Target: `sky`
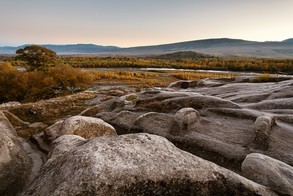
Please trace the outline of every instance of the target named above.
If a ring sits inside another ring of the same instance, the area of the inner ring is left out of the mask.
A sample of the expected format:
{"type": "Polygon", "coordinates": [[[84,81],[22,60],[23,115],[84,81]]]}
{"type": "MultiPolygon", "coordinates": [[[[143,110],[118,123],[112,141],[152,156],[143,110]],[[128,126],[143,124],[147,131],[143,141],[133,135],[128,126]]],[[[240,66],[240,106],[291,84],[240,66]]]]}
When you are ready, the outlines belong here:
{"type": "Polygon", "coordinates": [[[293,37],[293,0],[0,0],[0,46],[8,45],[13,46],[25,44],[63,44],[90,43],[100,45],[112,45],[124,47],[152,45],[213,38],[235,38],[256,41],[279,41],[293,37]]]}

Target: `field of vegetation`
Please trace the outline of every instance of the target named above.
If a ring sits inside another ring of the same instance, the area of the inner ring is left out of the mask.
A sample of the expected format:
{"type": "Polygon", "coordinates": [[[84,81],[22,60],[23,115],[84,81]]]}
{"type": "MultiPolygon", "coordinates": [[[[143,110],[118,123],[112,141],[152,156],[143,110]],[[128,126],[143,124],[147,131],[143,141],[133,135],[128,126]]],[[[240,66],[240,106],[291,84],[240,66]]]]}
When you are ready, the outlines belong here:
{"type": "Polygon", "coordinates": [[[241,71],[267,73],[282,73],[293,74],[293,59],[276,59],[254,58],[242,58],[238,57],[232,58],[213,57],[195,58],[190,58],[186,57],[182,58],[174,58],[173,59],[171,55],[170,58],[156,57],[144,57],[146,58],[138,57],[85,57],[70,56],[66,57],[61,57],[60,60],[63,63],[72,65],[73,67],[84,68],[106,68],[125,67],[144,68],[148,67],[165,68],[188,69],[218,70],[227,71],[241,71]]]}
{"type": "Polygon", "coordinates": [[[183,52],[166,55],[147,57],[103,57],[81,56],[57,56],[55,52],[39,46],[32,46],[27,49],[20,49],[17,53],[16,57],[8,56],[0,57],[0,103],[10,101],[19,101],[23,102],[34,101],[73,93],[77,91],[84,90],[90,86],[109,85],[135,85],[139,88],[144,87],[164,87],[177,80],[197,80],[207,78],[233,78],[237,74],[219,73],[213,73],[197,72],[196,69],[207,70],[238,71],[245,72],[245,71],[263,73],[259,78],[260,81],[268,80],[271,73],[280,73],[293,74],[293,59],[271,59],[249,58],[221,58],[210,56],[199,55],[191,52],[183,52]],[[135,69],[121,69],[124,68],[163,68],[190,69],[185,71],[167,70],[163,70],[151,71],[135,69]],[[112,68],[110,69],[100,70],[90,69],[82,70],[77,68],[112,68]],[[16,66],[25,67],[27,71],[16,70],[16,66]],[[46,55],[38,54],[40,47],[46,55]]]}

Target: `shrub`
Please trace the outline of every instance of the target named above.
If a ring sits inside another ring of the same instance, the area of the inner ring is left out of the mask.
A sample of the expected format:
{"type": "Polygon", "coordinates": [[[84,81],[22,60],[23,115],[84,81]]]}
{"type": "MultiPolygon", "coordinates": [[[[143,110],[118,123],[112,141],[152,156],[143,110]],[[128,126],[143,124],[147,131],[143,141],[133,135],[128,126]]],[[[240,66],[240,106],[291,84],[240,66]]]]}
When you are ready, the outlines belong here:
{"type": "Polygon", "coordinates": [[[78,69],[73,68],[69,66],[62,66],[54,68],[50,68],[47,73],[41,71],[25,72],[21,72],[11,68],[8,64],[0,66],[0,102],[15,101],[26,102],[31,101],[35,101],[40,99],[44,99],[72,93],[76,91],[85,89],[92,81],[92,75],[88,73],[82,71],[78,69]]]}

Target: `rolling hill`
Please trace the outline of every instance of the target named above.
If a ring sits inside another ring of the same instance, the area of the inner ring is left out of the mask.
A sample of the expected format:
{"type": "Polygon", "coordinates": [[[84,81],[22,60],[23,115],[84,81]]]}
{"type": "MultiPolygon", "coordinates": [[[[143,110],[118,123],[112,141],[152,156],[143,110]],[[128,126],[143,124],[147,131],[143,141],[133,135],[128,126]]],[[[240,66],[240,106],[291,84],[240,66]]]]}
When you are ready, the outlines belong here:
{"type": "MultiPolygon", "coordinates": [[[[167,44],[148,46],[131,47],[127,48],[122,48],[114,46],[103,46],[91,44],[83,44],[61,45],[42,45],[55,51],[61,55],[118,55],[137,56],[160,55],[168,53],[172,53],[182,51],[189,51],[196,52],[209,55],[220,56],[238,56],[261,57],[291,58],[293,58],[293,38],[289,39],[279,42],[263,42],[249,41],[238,39],[221,38],[217,39],[209,39],[183,42],[167,44]]],[[[13,47],[5,46],[7,47],[0,47],[0,54],[5,55],[14,55],[16,50],[25,46],[13,47]]]]}

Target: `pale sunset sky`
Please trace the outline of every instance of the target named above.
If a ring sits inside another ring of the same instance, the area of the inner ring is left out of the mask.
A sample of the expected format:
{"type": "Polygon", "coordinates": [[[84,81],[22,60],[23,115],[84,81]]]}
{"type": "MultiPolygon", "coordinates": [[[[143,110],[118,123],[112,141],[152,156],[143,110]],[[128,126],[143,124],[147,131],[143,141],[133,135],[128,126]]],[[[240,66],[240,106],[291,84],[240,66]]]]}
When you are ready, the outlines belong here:
{"type": "Polygon", "coordinates": [[[255,41],[279,41],[293,37],[293,0],[0,0],[0,46],[8,45],[13,46],[25,44],[63,44],[90,43],[100,45],[113,45],[123,47],[150,45],[214,38],[236,38],[255,41]]]}

